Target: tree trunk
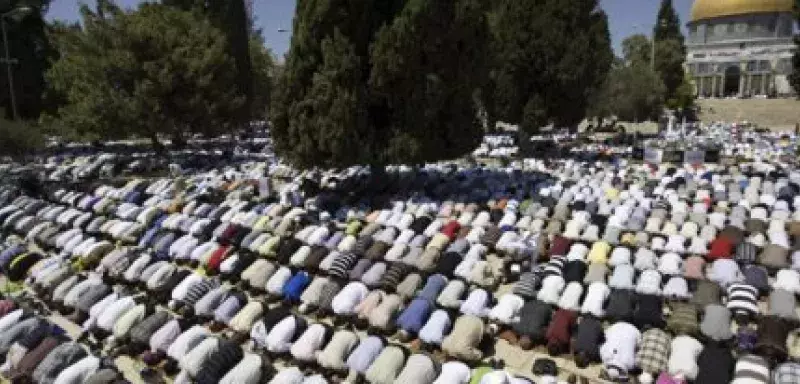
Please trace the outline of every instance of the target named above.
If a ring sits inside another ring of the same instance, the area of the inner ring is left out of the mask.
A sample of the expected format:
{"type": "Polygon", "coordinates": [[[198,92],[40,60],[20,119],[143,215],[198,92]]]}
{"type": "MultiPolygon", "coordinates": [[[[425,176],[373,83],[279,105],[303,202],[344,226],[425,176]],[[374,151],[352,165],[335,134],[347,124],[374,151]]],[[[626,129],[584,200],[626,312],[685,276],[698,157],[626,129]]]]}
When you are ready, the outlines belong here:
{"type": "Polygon", "coordinates": [[[186,146],[186,141],[183,136],[180,132],[175,132],[172,136],[172,148],[177,150],[181,150],[185,148],[186,146]]]}
{"type": "Polygon", "coordinates": [[[166,155],[166,151],[164,145],[159,141],[156,133],[151,133],[149,136],[152,145],[155,152],[157,156],[161,157],[165,157],[166,155]]]}

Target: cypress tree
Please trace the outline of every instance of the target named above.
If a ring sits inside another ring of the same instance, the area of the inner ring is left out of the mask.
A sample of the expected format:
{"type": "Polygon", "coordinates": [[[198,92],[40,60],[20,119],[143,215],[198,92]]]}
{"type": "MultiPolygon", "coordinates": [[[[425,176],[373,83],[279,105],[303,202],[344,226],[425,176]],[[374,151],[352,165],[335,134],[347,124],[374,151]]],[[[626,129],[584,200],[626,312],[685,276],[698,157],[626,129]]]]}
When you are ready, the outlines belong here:
{"type": "Polygon", "coordinates": [[[14,64],[10,64],[0,61],[0,110],[5,110],[5,115],[0,117],[11,118],[12,109],[6,65],[11,65],[18,117],[24,119],[37,119],[43,110],[56,108],[42,96],[46,88],[45,73],[49,68],[52,60],[56,59],[58,54],[47,32],[47,24],[44,17],[52,0],[8,0],[0,2],[0,13],[4,14],[13,10],[25,7],[29,8],[29,12],[18,12],[4,19],[7,35],[8,47],[4,47],[0,38],[0,58],[4,58],[4,50],[8,49],[11,59],[16,60],[14,64]]]}
{"type": "MultiPolygon", "coordinates": [[[[800,34],[794,38],[796,48],[792,60],[793,71],[790,75],[789,81],[792,86],[797,94],[798,98],[800,98],[800,34]]],[[[800,28],[800,1],[796,1],[794,8],[794,13],[796,20],[797,27],[800,28]]]]}
{"type": "Polygon", "coordinates": [[[273,135],[278,153],[300,167],[366,164],[375,165],[404,162],[420,162],[451,158],[471,150],[480,141],[480,132],[473,123],[477,115],[471,95],[480,85],[482,71],[478,70],[486,40],[486,22],[481,0],[462,0],[443,2],[432,0],[299,0],[297,6],[290,49],[277,87],[272,109],[273,135]]]}
{"type": "Polygon", "coordinates": [[[253,73],[249,49],[250,39],[249,22],[244,0],[164,0],[163,4],[177,7],[186,10],[197,10],[201,12],[218,28],[225,34],[227,42],[227,53],[233,58],[236,68],[236,85],[244,97],[244,103],[234,117],[240,125],[246,124],[250,120],[251,108],[251,103],[253,99],[253,73]]]}
{"type": "Polygon", "coordinates": [[[654,26],[654,35],[656,41],[670,40],[671,39],[679,40],[683,47],[684,41],[684,37],[681,31],[680,19],[674,8],[672,0],[662,0],[658,13],[656,23],[654,26]]]}
{"type": "Polygon", "coordinates": [[[673,6],[672,0],[662,0],[654,28],[655,60],[655,69],[659,73],[666,90],[666,95],[667,99],[674,99],[678,89],[685,80],[684,67],[686,52],[683,35],[680,28],[680,20],[673,6]]]}
{"type": "Polygon", "coordinates": [[[584,118],[591,96],[602,84],[613,60],[606,14],[600,9],[596,0],[582,1],[539,0],[533,1],[501,0],[498,5],[493,16],[494,58],[491,78],[494,90],[492,100],[498,119],[510,123],[519,123],[524,130],[531,132],[549,123],[564,126],[574,127],[584,118]]]}

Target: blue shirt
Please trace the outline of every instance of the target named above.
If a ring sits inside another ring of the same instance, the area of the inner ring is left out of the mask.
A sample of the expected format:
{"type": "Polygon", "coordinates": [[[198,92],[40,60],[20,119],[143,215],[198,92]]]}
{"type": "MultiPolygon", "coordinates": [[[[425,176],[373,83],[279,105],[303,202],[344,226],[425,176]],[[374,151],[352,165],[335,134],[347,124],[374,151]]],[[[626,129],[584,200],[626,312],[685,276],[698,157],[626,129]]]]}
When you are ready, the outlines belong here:
{"type": "Polygon", "coordinates": [[[282,290],[283,295],[286,300],[295,301],[299,301],[302,293],[309,284],[311,280],[307,272],[301,271],[291,278],[284,286],[282,290]]]}
{"type": "Polygon", "coordinates": [[[421,291],[417,294],[417,298],[423,298],[433,302],[438,298],[438,296],[444,288],[447,283],[447,279],[443,275],[439,274],[436,274],[429,277],[425,285],[421,291]]]}
{"type": "Polygon", "coordinates": [[[415,334],[422,328],[430,315],[433,308],[433,301],[420,297],[416,297],[410,304],[400,315],[397,320],[396,323],[398,327],[410,333],[415,334]]]}
{"type": "Polygon", "coordinates": [[[346,363],[349,368],[359,373],[365,373],[372,363],[377,357],[384,347],[382,339],[376,336],[369,336],[361,341],[348,357],[346,363]]]}

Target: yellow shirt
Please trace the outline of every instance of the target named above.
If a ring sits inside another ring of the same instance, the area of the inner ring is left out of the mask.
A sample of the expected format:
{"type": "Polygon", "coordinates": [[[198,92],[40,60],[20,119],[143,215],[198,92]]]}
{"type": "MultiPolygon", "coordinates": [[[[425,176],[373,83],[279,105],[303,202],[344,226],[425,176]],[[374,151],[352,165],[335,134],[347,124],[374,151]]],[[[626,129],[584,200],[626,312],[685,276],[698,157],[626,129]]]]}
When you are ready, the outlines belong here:
{"type": "Polygon", "coordinates": [[[636,238],[634,234],[630,232],[626,232],[626,233],[622,235],[621,242],[621,243],[631,245],[635,245],[636,243],[636,238]]]}
{"type": "Polygon", "coordinates": [[[593,244],[591,249],[588,255],[588,261],[591,263],[607,263],[608,256],[611,250],[611,245],[604,241],[598,241],[593,244]]]}
{"type": "Polygon", "coordinates": [[[268,229],[267,227],[271,219],[269,216],[261,216],[255,223],[253,226],[253,230],[264,231],[268,229]]]}
{"type": "Polygon", "coordinates": [[[605,190],[605,195],[607,199],[612,200],[616,200],[619,196],[619,190],[615,188],[611,187],[605,190]]]}
{"type": "Polygon", "coordinates": [[[281,240],[279,236],[275,236],[270,238],[258,249],[258,253],[264,256],[274,256],[275,252],[280,241],[281,240]]]}

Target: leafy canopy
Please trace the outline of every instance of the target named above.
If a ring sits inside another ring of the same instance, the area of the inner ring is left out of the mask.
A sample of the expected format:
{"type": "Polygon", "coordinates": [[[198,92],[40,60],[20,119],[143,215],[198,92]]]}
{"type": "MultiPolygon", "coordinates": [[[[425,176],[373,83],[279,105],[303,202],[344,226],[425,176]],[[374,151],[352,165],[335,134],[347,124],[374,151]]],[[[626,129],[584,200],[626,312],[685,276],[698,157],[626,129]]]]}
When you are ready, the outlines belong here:
{"type": "Polygon", "coordinates": [[[525,131],[531,132],[551,123],[561,126],[576,126],[584,117],[592,95],[602,84],[613,60],[607,18],[596,0],[580,1],[546,0],[531,1],[501,0],[496,3],[493,18],[493,46],[494,52],[491,73],[491,111],[497,115],[497,119],[511,123],[519,123],[525,131]]]}
{"type": "Polygon", "coordinates": [[[409,162],[416,163],[451,158],[469,152],[480,140],[482,131],[477,119],[477,109],[472,96],[484,81],[486,70],[482,67],[488,33],[484,0],[435,1],[431,0],[300,0],[297,4],[291,47],[276,87],[272,110],[273,134],[278,152],[294,164],[302,167],[409,162]]]}
{"type": "Polygon", "coordinates": [[[67,29],[58,34],[58,43],[62,56],[47,73],[54,93],[62,95],[66,102],[53,117],[61,124],[82,134],[93,134],[102,138],[138,136],[154,139],[160,134],[181,138],[188,133],[216,134],[230,130],[235,115],[244,102],[244,98],[236,86],[234,61],[226,54],[226,40],[223,34],[206,19],[198,14],[156,4],[144,3],[135,11],[123,11],[108,0],[99,0],[95,11],[84,5],[81,9],[82,25],[78,28],[67,29]]]}

